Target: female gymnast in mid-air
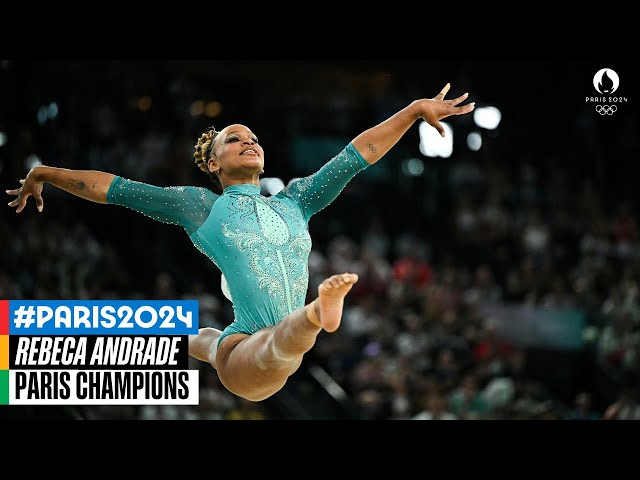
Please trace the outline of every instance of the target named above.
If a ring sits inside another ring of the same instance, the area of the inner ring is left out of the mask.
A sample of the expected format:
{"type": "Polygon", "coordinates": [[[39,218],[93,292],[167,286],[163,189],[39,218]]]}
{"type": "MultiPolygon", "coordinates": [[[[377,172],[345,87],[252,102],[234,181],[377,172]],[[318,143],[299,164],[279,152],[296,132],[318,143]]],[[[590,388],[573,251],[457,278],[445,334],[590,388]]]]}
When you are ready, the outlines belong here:
{"type": "Polygon", "coordinates": [[[444,100],[451,85],[447,84],[435,98],[417,100],[379,124],[358,135],[344,149],[312,175],[293,181],[276,195],[268,197],[260,195],[259,177],[264,167],[264,152],[253,132],[242,124],[232,124],[220,130],[210,129],[200,136],[194,150],[195,164],[223,187],[221,196],[205,188],[186,186],[161,188],[127,179],[106,172],[73,170],[42,166],[31,169],[19,188],[5,192],[18,197],[7,204],[19,213],[24,209],[29,196],[33,196],[38,210],[43,211],[42,191],[45,182],[92,202],[125,206],[159,221],[183,226],[194,245],[222,271],[223,284],[233,304],[235,320],[223,330],[204,328],[189,338],[189,355],[209,363],[216,369],[221,382],[231,393],[252,401],[261,401],[277,393],[300,365],[305,353],[311,349],[321,331],[334,332],[340,324],[345,296],[358,280],[357,274],[346,273],[330,276],[319,285],[317,298],[305,305],[308,283],[308,258],[311,248],[308,224],[310,217],[330,204],[355,175],[380,159],[390,150],[418,119],[423,119],[444,136],[444,130],[439,121],[449,116],[466,114],[474,110],[474,103],[459,106],[467,97],[467,93],[453,100],[444,100]]]}

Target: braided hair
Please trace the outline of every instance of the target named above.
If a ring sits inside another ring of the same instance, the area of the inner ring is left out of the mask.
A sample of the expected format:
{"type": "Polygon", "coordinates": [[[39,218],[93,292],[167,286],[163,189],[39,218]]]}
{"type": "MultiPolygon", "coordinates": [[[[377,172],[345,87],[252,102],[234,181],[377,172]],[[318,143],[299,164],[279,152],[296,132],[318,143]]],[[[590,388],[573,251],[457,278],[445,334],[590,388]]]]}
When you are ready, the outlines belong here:
{"type": "Polygon", "coordinates": [[[212,182],[217,186],[221,188],[221,185],[219,180],[215,173],[211,172],[208,167],[208,162],[214,154],[213,147],[215,139],[219,133],[214,127],[209,127],[209,129],[200,136],[194,148],[194,160],[199,169],[208,174],[212,182]]]}

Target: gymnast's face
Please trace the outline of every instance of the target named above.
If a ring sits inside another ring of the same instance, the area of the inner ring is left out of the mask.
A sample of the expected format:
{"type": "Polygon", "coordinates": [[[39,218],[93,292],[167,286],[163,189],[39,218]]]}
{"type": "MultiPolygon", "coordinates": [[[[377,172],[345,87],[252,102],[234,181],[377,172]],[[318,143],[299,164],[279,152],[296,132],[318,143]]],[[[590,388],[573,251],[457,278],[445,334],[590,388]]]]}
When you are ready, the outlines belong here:
{"type": "Polygon", "coordinates": [[[220,132],[216,137],[213,147],[213,154],[209,161],[209,170],[220,175],[223,178],[234,178],[258,175],[262,172],[264,165],[264,152],[258,141],[257,137],[246,126],[239,124],[235,124],[224,128],[220,132]]]}

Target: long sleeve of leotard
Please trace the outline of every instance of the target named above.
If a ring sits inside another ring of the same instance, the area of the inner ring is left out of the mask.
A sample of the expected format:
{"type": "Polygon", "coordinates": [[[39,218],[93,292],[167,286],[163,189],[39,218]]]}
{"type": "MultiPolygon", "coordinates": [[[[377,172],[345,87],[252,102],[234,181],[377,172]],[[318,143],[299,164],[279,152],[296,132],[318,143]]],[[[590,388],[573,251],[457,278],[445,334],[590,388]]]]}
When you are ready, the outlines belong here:
{"type": "Polygon", "coordinates": [[[215,201],[220,196],[205,188],[189,186],[160,187],[131,180],[116,176],[109,188],[107,195],[107,203],[124,206],[161,222],[182,226],[189,235],[198,229],[208,217],[215,201]]]}
{"type": "Polygon", "coordinates": [[[370,165],[355,148],[350,142],[344,149],[324,165],[315,173],[309,176],[292,181],[279,195],[287,196],[299,205],[307,221],[314,214],[328,206],[340,193],[355,175],[370,165]]]}

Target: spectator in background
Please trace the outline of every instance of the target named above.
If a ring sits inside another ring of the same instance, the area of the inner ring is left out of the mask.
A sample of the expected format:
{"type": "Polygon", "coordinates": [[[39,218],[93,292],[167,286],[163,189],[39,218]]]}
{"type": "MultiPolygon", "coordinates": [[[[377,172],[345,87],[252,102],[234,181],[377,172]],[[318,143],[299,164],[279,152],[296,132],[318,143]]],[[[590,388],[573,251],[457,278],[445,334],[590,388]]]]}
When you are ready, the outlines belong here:
{"type": "Polygon", "coordinates": [[[458,418],[456,415],[446,409],[447,405],[446,400],[440,392],[430,392],[425,396],[424,403],[424,409],[412,418],[414,420],[457,420],[458,418]]]}
{"type": "Polygon", "coordinates": [[[479,390],[477,380],[473,375],[468,375],[463,378],[460,386],[454,390],[450,397],[449,403],[450,411],[458,417],[462,419],[480,419],[489,412],[489,405],[487,401],[479,390]]]}
{"type": "Polygon", "coordinates": [[[433,270],[431,266],[421,255],[419,246],[415,240],[406,247],[405,254],[393,264],[393,275],[396,280],[410,288],[415,289],[419,289],[432,281],[433,277],[433,270]]]}
{"type": "Polygon", "coordinates": [[[592,395],[588,392],[580,392],[575,399],[575,406],[568,415],[568,419],[573,420],[599,420],[602,416],[592,408],[592,395]]]}

